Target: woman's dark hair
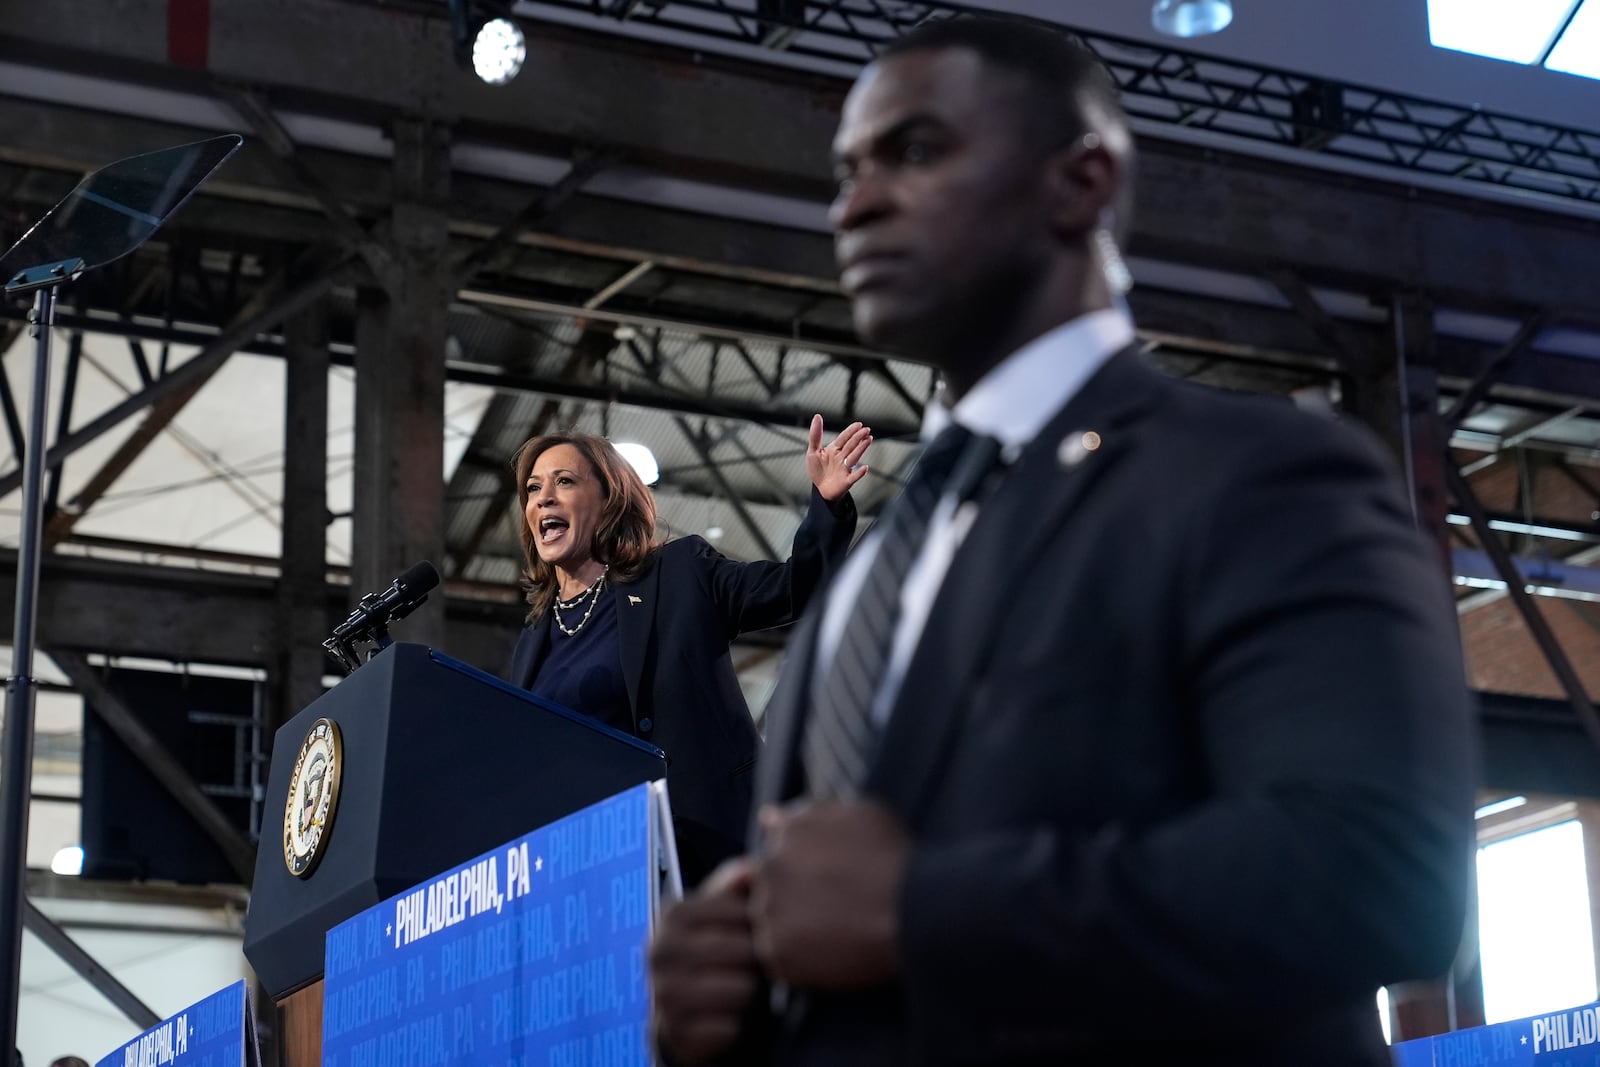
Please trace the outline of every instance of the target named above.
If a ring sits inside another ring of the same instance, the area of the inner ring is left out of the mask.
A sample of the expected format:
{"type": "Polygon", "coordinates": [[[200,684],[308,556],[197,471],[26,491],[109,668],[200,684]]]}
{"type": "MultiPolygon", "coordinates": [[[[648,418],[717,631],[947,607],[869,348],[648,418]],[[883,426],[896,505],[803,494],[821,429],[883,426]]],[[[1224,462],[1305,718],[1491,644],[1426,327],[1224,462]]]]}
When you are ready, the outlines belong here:
{"type": "Polygon", "coordinates": [[[537,436],[524,443],[513,458],[523,517],[519,534],[524,556],[524,582],[530,610],[526,620],[530,625],[541,618],[557,595],[555,568],[538,557],[534,532],[526,520],[529,476],[539,456],[553,447],[567,444],[580,453],[598,479],[605,499],[591,550],[594,558],[609,565],[609,578],[625,582],[635,578],[655,546],[656,507],[654,497],[635,470],[605,438],[572,430],[537,436]]]}

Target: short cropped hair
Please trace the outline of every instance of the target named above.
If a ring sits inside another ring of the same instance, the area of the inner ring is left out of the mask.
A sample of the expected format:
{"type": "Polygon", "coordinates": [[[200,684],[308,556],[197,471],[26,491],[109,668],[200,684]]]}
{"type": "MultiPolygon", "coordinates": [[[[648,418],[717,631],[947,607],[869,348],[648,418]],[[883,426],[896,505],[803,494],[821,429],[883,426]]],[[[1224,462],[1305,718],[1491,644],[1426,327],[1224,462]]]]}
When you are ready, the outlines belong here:
{"type": "Polygon", "coordinates": [[[973,15],[927,21],[888,43],[877,52],[880,59],[912,52],[966,49],[976,53],[986,66],[1021,77],[1028,98],[1024,113],[1032,134],[1044,143],[1040,146],[1049,151],[1073,142],[1091,128],[1089,108],[1122,125],[1126,122],[1114,80],[1100,59],[1063,29],[1031,19],[998,15],[973,15]]]}

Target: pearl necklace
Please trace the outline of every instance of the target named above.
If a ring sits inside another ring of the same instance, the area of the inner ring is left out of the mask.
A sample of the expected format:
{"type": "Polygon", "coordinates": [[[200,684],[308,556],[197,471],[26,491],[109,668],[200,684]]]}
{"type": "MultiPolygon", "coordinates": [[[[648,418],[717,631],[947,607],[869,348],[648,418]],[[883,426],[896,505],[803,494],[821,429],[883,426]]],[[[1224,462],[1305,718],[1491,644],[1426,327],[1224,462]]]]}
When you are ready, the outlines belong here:
{"type": "Polygon", "coordinates": [[[577,635],[589,620],[597,603],[609,568],[607,563],[601,574],[591,586],[579,594],[569,602],[563,603],[558,596],[552,602],[552,610],[558,626],[564,634],[570,637],[577,635]],[[575,610],[587,596],[589,605],[582,618],[575,626],[569,629],[562,619],[561,612],[563,608],[569,611],[575,610]]]}

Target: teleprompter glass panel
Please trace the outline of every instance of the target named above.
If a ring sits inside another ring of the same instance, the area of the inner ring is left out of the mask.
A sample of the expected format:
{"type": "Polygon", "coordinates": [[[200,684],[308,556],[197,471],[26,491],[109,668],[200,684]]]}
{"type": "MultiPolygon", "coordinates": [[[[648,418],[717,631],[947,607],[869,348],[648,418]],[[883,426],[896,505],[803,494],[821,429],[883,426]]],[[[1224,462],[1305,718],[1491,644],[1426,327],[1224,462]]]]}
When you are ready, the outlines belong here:
{"type": "Polygon", "coordinates": [[[79,270],[99,267],[132,252],[160,227],[244,140],[238,135],[231,134],[120,159],[88,175],[0,258],[0,282],[15,284],[24,272],[49,265],[82,260],[79,270]]]}

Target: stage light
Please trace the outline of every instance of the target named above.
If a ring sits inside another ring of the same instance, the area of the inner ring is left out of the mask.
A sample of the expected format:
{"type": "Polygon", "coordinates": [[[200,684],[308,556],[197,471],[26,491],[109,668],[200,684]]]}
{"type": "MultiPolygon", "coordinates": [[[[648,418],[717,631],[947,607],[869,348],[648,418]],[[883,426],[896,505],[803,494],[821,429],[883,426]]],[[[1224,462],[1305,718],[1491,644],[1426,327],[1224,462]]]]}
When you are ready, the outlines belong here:
{"type": "Polygon", "coordinates": [[[69,846],[58,850],[52,859],[50,866],[53,873],[64,876],[77,876],[82,874],[84,857],[83,848],[76,846],[69,846]]]}
{"type": "Polygon", "coordinates": [[[485,84],[505,85],[518,74],[526,57],[526,41],[520,28],[512,18],[506,5],[488,0],[450,0],[450,25],[453,47],[458,63],[471,69],[485,84]]]}
{"type": "Polygon", "coordinates": [[[617,452],[634,468],[646,485],[653,485],[659,480],[659,468],[658,463],[651,449],[642,444],[631,442],[622,442],[615,445],[617,452]]]}
{"type": "Polygon", "coordinates": [[[1231,23],[1233,16],[1231,0],[1157,0],[1152,11],[1152,21],[1155,28],[1165,34],[1185,38],[1207,35],[1221,31],[1231,23]]]}
{"type": "Polygon", "coordinates": [[[509,19],[497,18],[486,21],[478,31],[473,41],[472,58],[474,71],[485,83],[496,85],[508,83],[519,72],[526,56],[526,44],[521,30],[509,19]]]}

